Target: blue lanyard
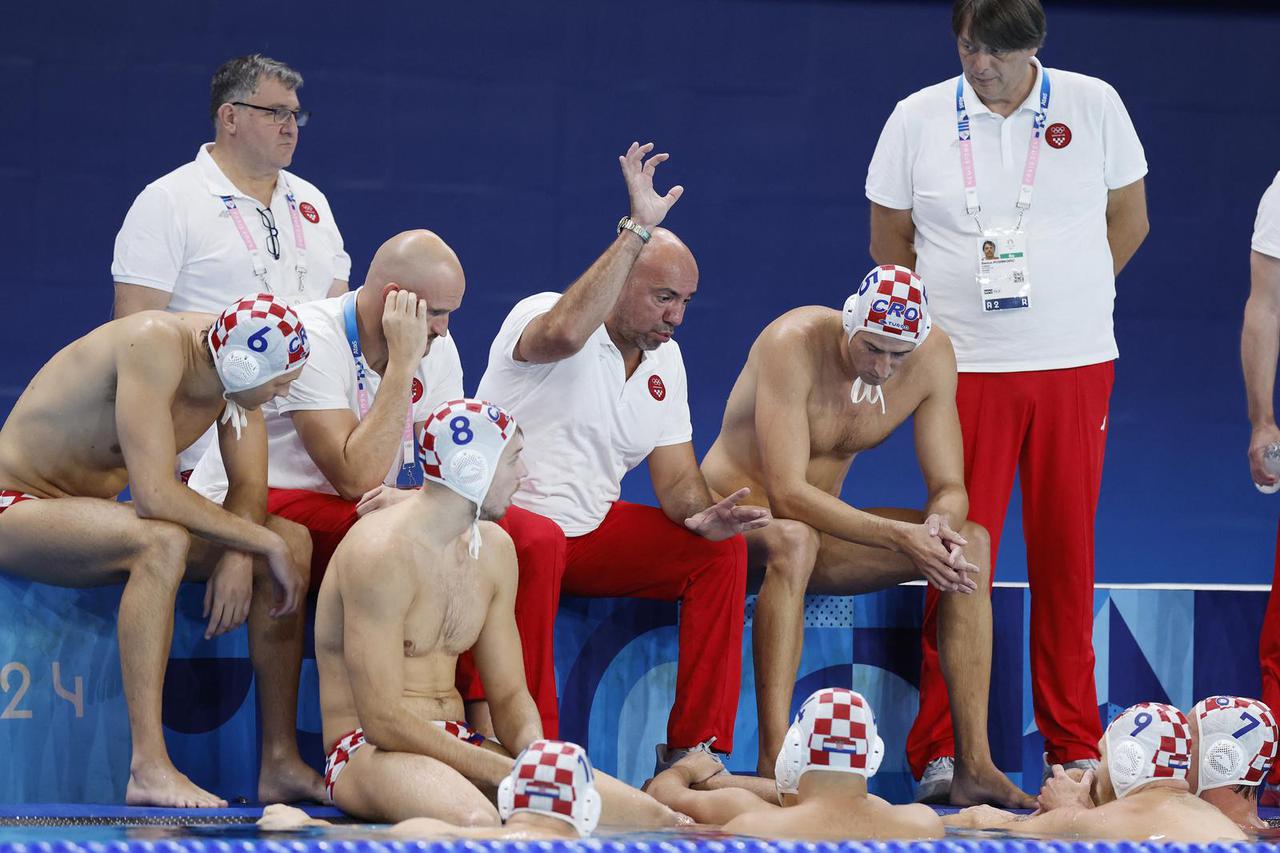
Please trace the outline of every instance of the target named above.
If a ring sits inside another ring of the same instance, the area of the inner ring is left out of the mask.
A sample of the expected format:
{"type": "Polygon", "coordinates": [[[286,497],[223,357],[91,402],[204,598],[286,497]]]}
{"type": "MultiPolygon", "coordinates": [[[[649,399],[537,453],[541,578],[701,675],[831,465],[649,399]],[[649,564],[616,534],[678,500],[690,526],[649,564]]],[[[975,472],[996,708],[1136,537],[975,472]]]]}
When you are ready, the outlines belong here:
{"type": "MultiPolygon", "coordinates": [[[[370,406],[365,367],[358,335],[356,316],[356,296],[358,290],[344,297],[343,313],[346,336],[355,365],[357,382],[357,402],[360,421],[367,416],[370,406]]],[[[423,475],[413,435],[412,400],[406,418],[405,434],[402,438],[401,466],[396,479],[396,487],[401,488],[416,488],[423,485],[423,475]]]]}
{"type": "MultiPolygon", "coordinates": [[[[1041,137],[1046,124],[1051,92],[1051,86],[1047,70],[1041,67],[1041,86],[1039,106],[1033,117],[1033,132],[1029,144],[1026,164],[1016,206],[1020,210],[1019,225],[1021,222],[1021,215],[1030,209],[1037,171],[1041,137]]],[[[971,125],[964,98],[963,88],[964,78],[963,74],[957,79],[956,90],[957,136],[959,142],[962,174],[964,183],[966,214],[976,216],[981,210],[977,189],[976,171],[973,159],[971,137],[971,125]]]]}

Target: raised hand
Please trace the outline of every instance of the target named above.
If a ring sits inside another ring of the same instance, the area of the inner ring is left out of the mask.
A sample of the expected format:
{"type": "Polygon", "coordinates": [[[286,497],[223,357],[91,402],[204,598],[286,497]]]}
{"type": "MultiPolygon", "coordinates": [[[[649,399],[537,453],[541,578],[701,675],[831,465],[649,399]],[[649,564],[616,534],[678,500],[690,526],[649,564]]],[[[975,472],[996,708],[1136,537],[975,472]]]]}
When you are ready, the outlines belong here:
{"type": "Polygon", "coordinates": [[[684,523],[689,530],[711,541],[720,541],[741,533],[767,526],[772,519],[771,514],[767,508],[752,506],[738,506],[739,502],[750,494],[750,489],[744,487],[708,508],[686,519],[684,523]]]}
{"type": "Polygon", "coordinates": [[[388,349],[388,363],[394,362],[415,364],[425,356],[429,339],[428,310],[426,303],[407,290],[399,290],[388,294],[385,302],[382,323],[388,349]]]}
{"type": "Polygon", "coordinates": [[[659,195],[654,187],[654,176],[657,166],[669,158],[669,154],[661,153],[652,156],[646,162],[645,157],[654,149],[654,143],[641,144],[633,142],[625,155],[620,156],[619,160],[629,193],[631,208],[630,218],[650,232],[661,223],[670,209],[682,195],[683,187],[678,185],[671,188],[665,196],[659,195]]]}
{"type": "Polygon", "coordinates": [[[1280,443],[1280,429],[1273,425],[1255,427],[1252,433],[1248,453],[1251,475],[1255,483],[1264,486],[1270,486],[1276,484],[1280,480],[1266,468],[1264,461],[1264,454],[1268,446],[1273,443],[1280,443]]]}

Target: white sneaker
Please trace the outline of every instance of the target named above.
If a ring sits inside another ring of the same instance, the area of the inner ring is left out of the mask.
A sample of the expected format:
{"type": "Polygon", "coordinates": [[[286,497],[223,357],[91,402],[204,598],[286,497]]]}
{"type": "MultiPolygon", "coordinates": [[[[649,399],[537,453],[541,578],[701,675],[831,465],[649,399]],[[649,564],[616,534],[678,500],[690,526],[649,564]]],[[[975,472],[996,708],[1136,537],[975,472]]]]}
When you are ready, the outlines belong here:
{"type": "Polygon", "coordinates": [[[950,791],[954,774],[955,760],[954,756],[943,756],[930,761],[927,765],[917,786],[915,799],[917,803],[940,804],[946,805],[950,803],[950,791]]]}

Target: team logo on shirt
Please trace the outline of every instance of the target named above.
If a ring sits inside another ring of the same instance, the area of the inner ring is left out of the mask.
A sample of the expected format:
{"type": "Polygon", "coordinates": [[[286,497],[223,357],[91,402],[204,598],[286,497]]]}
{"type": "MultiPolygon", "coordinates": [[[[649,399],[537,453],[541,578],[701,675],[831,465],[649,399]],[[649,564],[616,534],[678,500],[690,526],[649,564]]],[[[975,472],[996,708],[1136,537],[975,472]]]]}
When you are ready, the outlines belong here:
{"type": "Polygon", "coordinates": [[[310,202],[304,202],[299,205],[299,211],[303,217],[313,224],[318,224],[319,220],[319,214],[315,207],[310,202]]]}
{"type": "Polygon", "coordinates": [[[666,393],[665,385],[659,375],[653,374],[648,381],[648,388],[651,395],[655,400],[660,401],[664,400],[666,393]]]}
{"type": "Polygon", "coordinates": [[[412,402],[415,404],[421,400],[424,392],[423,383],[416,377],[412,380],[411,391],[412,402]]]}
{"type": "Polygon", "coordinates": [[[1062,123],[1053,123],[1045,130],[1045,137],[1046,141],[1052,148],[1059,149],[1067,147],[1070,143],[1072,139],[1072,133],[1069,127],[1062,123]]]}

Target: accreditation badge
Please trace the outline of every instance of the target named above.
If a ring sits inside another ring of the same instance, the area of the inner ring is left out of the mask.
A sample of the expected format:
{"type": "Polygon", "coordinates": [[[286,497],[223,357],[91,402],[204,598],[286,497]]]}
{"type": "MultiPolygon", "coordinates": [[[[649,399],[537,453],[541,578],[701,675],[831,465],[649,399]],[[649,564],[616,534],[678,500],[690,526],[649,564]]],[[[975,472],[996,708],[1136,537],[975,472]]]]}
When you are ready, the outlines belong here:
{"type": "Polygon", "coordinates": [[[976,280],[978,284],[984,312],[989,312],[1029,308],[1031,286],[1028,272],[1027,233],[1020,229],[986,229],[976,241],[977,255],[977,267],[976,280]]]}

